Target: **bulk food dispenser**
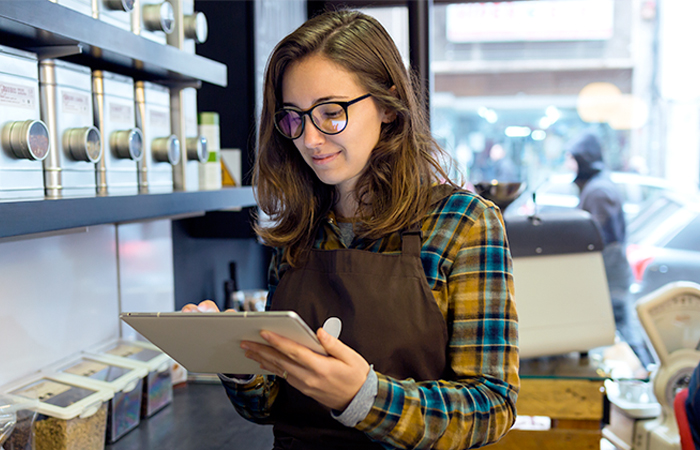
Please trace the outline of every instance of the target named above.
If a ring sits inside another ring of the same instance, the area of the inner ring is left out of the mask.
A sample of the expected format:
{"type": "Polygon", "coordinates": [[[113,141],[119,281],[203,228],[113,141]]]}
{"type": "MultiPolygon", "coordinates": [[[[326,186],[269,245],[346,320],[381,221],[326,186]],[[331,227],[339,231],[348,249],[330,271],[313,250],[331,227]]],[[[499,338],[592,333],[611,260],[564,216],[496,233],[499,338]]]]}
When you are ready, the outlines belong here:
{"type": "Polygon", "coordinates": [[[46,193],[46,197],[81,196],[94,196],[96,192],[95,166],[102,154],[101,134],[93,124],[93,111],[91,71],[89,68],[58,60],[49,59],[40,62],[41,117],[49,127],[49,139],[53,150],[43,162],[46,193]]]}
{"type": "Polygon", "coordinates": [[[108,361],[103,356],[83,354],[62,360],[47,368],[46,371],[59,373],[84,385],[100,389],[109,389],[114,393],[114,397],[109,401],[107,413],[107,424],[106,439],[108,443],[113,443],[140,424],[140,413],[141,409],[143,380],[147,373],[146,369],[125,361],[121,362],[108,361]]]}
{"type": "Polygon", "coordinates": [[[135,114],[134,81],[128,77],[104,71],[92,71],[93,85],[94,115],[95,124],[99,129],[103,138],[103,148],[102,155],[96,166],[97,190],[99,194],[115,193],[132,194],[138,194],[138,170],[137,163],[143,158],[143,135],[141,130],[135,127],[136,118],[135,114]]]}
{"type": "Polygon", "coordinates": [[[148,418],[172,402],[172,378],[171,371],[173,360],[159,349],[149,342],[130,340],[118,339],[89,350],[86,354],[94,354],[103,357],[105,361],[112,361],[117,364],[126,362],[146,369],[148,373],[144,379],[141,418],[148,418]]]}
{"type": "Polygon", "coordinates": [[[29,376],[3,387],[1,394],[22,401],[36,401],[35,408],[38,414],[32,428],[34,450],[103,450],[105,445],[108,403],[114,394],[110,389],[88,386],[62,373],[37,372],[29,376]]]}
{"type": "Polygon", "coordinates": [[[143,131],[144,139],[144,156],[138,163],[138,173],[139,189],[141,193],[156,192],[171,192],[173,188],[173,165],[177,164],[180,159],[181,151],[179,139],[171,131],[170,108],[170,93],[169,88],[145,81],[137,81],[135,85],[137,127],[143,131]]]}
{"type": "Polygon", "coordinates": [[[44,198],[44,184],[42,162],[49,154],[50,147],[48,127],[40,120],[40,110],[37,55],[7,47],[0,45],[0,199],[15,198],[44,198]]]}

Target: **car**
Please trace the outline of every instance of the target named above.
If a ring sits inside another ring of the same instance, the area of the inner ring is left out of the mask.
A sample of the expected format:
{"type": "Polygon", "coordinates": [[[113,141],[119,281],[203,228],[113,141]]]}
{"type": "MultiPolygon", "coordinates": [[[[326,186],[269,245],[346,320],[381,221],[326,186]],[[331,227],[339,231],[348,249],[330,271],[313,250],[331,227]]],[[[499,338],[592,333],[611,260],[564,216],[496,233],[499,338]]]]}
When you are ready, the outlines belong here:
{"type": "Polygon", "coordinates": [[[635,301],[663,286],[673,281],[691,281],[700,283],[700,203],[695,197],[671,193],[667,193],[646,204],[643,209],[627,226],[627,256],[634,278],[630,291],[635,301]]]}
{"type": "MultiPolygon", "coordinates": [[[[579,203],[579,189],[574,183],[575,173],[564,173],[551,175],[546,181],[533,189],[527,190],[504,211],[504,216],[515,215],[532,215],[536,212],[550,212],[576,208],[579,203]]],[[[612,171],[610,175],[611,180],[618,186],[623,198],[623,206],[626,222],[630,223],[639,213],[643,206],[657,198],[665,192],[676,191],[675,187],[665,179],[637,174],[638,173],[612,171]]]]}

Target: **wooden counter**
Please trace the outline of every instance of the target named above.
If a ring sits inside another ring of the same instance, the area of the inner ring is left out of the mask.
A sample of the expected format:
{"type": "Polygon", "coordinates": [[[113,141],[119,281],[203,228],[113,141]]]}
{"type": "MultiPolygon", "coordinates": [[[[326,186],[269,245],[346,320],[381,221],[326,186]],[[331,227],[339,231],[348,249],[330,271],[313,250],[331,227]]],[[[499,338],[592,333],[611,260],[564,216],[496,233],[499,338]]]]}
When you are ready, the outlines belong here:
{"type": "Polygon", "coordinates": [[[494,450],[599,450],[602,436],[602,428],[606,419],[604,380],[607,374],[600,367],[596,360],[574,354],[561,356],[521,361],[520,373],[521,379],[521,388],[516,406],[519,417],[536,416],[550,418],[550,428],[534,430],[514,428],[496,444],[484,448],[494,450]]]}

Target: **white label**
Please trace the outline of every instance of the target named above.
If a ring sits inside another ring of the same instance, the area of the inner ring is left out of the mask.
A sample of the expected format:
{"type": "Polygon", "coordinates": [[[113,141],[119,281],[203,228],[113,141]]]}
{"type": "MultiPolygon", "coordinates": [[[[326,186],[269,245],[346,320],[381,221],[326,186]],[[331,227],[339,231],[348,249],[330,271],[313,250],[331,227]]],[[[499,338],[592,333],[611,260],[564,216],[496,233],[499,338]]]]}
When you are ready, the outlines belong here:
{"type": "Polygon", "coordinates": [[[108,111],[109,111],[109,119],[114,122],[129,123],[133,126],[132,122],[134,122],[133,115],[133,111],[131,107],[127,105],[116,103],[110,103],[108,111]]]}
{"type": "Polygon", "coordinates": [[[62,112],[74,114],[87,115],[90,113],[90,98],[86,95],[74,92],[64,92],[62,95],[61,108],[62,106],[62,112]]]}
{"type": "Polygon", "coordinates": [[[16,392],[16,394],[29,398],[44,401],[69,390],[73,387],[72,386],[52,381],[45,381],[30,386],[20,391],[16,392]]]}
{"type": "Polygon", "coordinates": [[[89,377],[106,369],[109,367],[108,365],[94,361],[83,361],[63,371],[65,372],[76,375],[85,377],[89,377]]]}
{"type": "Polygon", "coordinates": [[[170,127],[170,114],[163,111],[151,110],[149,117],[151,127],[170,127]]]}
{"type": "Polygon", "coordinates": [[[0,103],[9,105],[34,109],[36,104],[35,97],[35,88],[30,86],[24,86],[6,83],[0,83],[0,103]]]}
{"type": "Polygon", "coordinates": [[[128,357],[136,354],[144,350],[141,347],[121,344],[120,345],[106,352],[107,353],[123,357],[128,357]]]}

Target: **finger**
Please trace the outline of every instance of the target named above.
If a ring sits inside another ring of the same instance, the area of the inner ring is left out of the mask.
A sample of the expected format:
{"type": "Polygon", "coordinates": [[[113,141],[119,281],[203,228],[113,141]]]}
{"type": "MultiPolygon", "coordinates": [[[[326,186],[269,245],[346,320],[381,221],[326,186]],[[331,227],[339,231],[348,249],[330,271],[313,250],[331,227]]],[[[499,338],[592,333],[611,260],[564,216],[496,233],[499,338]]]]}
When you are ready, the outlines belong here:
{"type": "Polygon", "coordinates": [[[358,357],[361,358],[361,356],[341,341],[331,335],[322,328],[317,329],[317,336],[321,344],[328,354],[344,362],[354,362],[358,357]]]}
{"type": "Polygon", "coordinates": [[[183,312],[199,312],[197,305],[193,304],[194,303],[190,303],[185,305],[184,305],[182,309],[180,310],[183,312]]]}
{"type": "Polygon", "coordinates": [[[197,305],[198,310],[201,312],[219,312],[219,309],[216,303],[211,300],[204,300],[197,305]]]}
{"type": "Polygon", "coordinates": [[[261,337],[269,343],[269,347],[273,348],[289,362],[299,365],[308,366],[311,358],[321,356],[307,347],[277,334],[265,330],[261,332],[261,337]]]}

